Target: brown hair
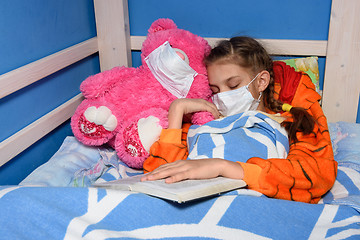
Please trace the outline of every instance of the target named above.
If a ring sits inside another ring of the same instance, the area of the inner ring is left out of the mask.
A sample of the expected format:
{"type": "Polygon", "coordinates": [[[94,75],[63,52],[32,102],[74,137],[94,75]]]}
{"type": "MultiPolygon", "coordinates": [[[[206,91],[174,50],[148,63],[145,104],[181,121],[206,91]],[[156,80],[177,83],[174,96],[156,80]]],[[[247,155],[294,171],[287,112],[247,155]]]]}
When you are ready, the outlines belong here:
{"type": "MultiPolygon", "coordinates": [[[[268,87],[263,91],[263,96],[265,107],[274,112],[282,112],[282,106],[284,103],[274,97],[275,89],[274,82],[273,61],[272,59],[264,48],[259,42],[252,38],[243,36],[238,37],[234,37],[228,40],[220,41],[216,47],[212,49],[209,55],[204,60],[207,66],[216,62],[219,63],[234,63],[244,68],[248,69],[254,75],[259,72],[264,70],[268,71],[270,75],[270,79],[268,87]]],[[[305,109],[298,107],[293,107],[289,110],[293,117],[293,121],[284,121],[282,124],[288,132],[290,142],[297,142],[296,132],[302,132],[305,134],[309,134],[313,132],[315,122],[313,118],[305,109]]]]}

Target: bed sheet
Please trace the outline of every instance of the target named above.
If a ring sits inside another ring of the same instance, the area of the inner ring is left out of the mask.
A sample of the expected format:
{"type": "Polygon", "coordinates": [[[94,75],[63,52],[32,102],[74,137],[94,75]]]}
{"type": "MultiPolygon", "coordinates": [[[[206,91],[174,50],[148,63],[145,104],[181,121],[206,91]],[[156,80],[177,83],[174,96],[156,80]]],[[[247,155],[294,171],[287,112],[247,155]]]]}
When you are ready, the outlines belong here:
{"type": "MultiPolygon", "coordinates": [[[[337,239],[360,239],[360,233],[360,179],[359,162],[360,128],[359,124],[340,123],[328,124],[335,153],[335,158],[339,163],[338,175],[334,187],[324,196],[319,204],[309,204],[268,198],[254,191],[243,189],[183,204],[168,201],[138,193],[132,193],[114,190],[86,187],[90,183],[96,181],[107,181],[141,173],[118,161],[115,153],[108,148],[89,148],[83,149],[91,159],[91,164],[83,165],[79,168],[72,166],[66,182],[63,187],[54,187],[39,178],[37,184],[48,187],[30,186],[26,184],[37,185],[30,178],[18,186],[0,186],[0,239],[136,239],[171,239],[175,238],[190,239],[337,239]],[[69,187],[82,185],[85,187],[69,187]]],[[[70,137],[64,143],[63,150],[54,155],[54,160],[67,149],[67,153],[78,152],[77,141],[70,137]]]]}

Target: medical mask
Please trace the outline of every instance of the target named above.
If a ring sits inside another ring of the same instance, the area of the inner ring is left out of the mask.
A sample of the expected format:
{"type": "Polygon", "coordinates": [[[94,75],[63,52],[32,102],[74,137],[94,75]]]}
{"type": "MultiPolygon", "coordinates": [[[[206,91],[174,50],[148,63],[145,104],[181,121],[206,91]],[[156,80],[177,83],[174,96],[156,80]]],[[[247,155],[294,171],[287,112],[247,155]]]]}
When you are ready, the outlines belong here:
{"type": "Polygon", "coordinates": [[[261,97],[262,93],[261,91],[258,99],[254,99],[252,95],[248,89],[249,85],[256,79],[259,74],[257,74],[251,81],[248,85],[241,87],[237,89],[219,93],[212,96],[212,99],[219,111],[224,117],[237,114],[243,112],[247,111],[256,110],[260,102],[261,97]]]}
{"type": "Polygon", "coordinates": [[[183,60],[181,58],[170,45],[168,41],[166,42],[151,52],[145,59],[147,65],[154,76],[164,88],[168,90],[172,94],[178,98],[185,98],[187,95],[194,79],[198,74],[195,70],[194,70],[183,60]]]}

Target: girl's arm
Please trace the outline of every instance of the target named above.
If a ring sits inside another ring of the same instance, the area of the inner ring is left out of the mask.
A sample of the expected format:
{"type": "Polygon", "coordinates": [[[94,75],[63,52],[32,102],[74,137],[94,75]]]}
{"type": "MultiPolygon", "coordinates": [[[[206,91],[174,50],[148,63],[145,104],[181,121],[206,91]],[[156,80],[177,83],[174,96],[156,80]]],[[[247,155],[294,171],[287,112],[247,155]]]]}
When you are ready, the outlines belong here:
{"type": "Polygon", "coordinates": [[[300,132],[297,133],[298,142],[290,144],[290,150],[287,159],[269,159],[253,158],[249,159],[244,167],[245,171],[245,180],[251,189],[258,191],[270,197],[313,203],[317,203],[320,199],[333,185],[335,181],[337,172],[337,163],[334,158],[329,131],[326,118],[318,101],[320,97],[316,91],[314,85],[311,80],[307,75],[303,75],[291,104],[292,106],[306,108],[309,114],[313,116],[317,123],[314,127],[312,134],[305,135],[300,132]],[[258,170],[251,173],[253,180],[246,180],[249,172],[248,166],[256,166],[258,170]]]}
{"type": "MultiPolygon", "coordinates": [[[[317,120],[318,124],[315,126],[313,134],[305,135],[298,133],[298,138],[299,142],[291,144],[289,153],[287,159],[270,159],[252,158],[248,160],[246,164],[256,166],[261,168],[261,170],[256,178],[258,180],[251,182],[247,182],[250,188],[260,192],[270,197],[313,203],[317,203],[320,199],[333,185],[336,177],[337,169],[337,163],[334,159],[332,147],[326,120],[318,101],[311,106],[309,110],[317,120]]],[[[245,175],[248,173],[245,170],[245,175]]]]}
{"type": "Polygon", "coordinates": [[[168,120],[169,124],[168,129],[180,129],[182,128],[183,120],[183,116],[187,114],[196,112],[205,111],[210,112],[215,118],[215,119],[219,118],[220,114],[218,110],[214,104],[202,99],[191,99],[184,98],[180,99],[177,99],[172,102],[170,106],[168,116],[168,120]]]}
{"type": "Polygon", "coordinates": [[[184,160],[188,157],[187,141],[186,143],[187,132],[191,124],[183,124],[183,116],[198,111],[206,111],[211,113],[215,118],[219,118],[219,113],[215,105],[202,99],[177,99],[170,105],[168,116],[169,125],[168,129],[163,129],[160,136],[160,139],[153,144],[150,149],[150,156],[145,161],[143,165],[144,174],[152,171],[158,167],[164,164],[173,162],[177,160],[184,160]]]}
{"type": "Polygon", "coordinates": [[[220,176],[226,177],[234,179],[243,179],[244,174],[241,165],[235,162],[230,161],[218,158],[210,158],[208,159],[184,160],[180,160],[170,163],[162,165],[149,174],[143,177],[142,181],[150,180],[165,179],[165,183],[172,183],[177,182],[188,179],[207,179],[214,178],[220,176]]]}
{"type": "MultiPolygon", "coordinates": [[[[144,162],[144,169],[148,171],[151,167],[153,170],[155,165],[157,168],[149,174],[142,178],[142,181],[161,179],[165,178],[167,183],[172,183],[187,179],[206,179],[221,176],[237,179],[243,179],[243,169],[240,164],[222,159],[218,158],[203,159],[180,161],[181,160],[185,160],[187,156],[183,154],[185,148],[187,154],[186,137],[183,142],[179,142],[179,139],[172,142],[168,140],[164,140],[162,142],[156,142],[152,147],[150,151],[150,157],[144,162]],[[159,154],[165,155],[159,158],[159,154]],[[174,159],[179,156],[181,158],[174,159]]],[[[190,113],[201,111],[207,111],[212,113],[215,118],[219,118],[220,114],[214,104],[201,99],[177,99],[171,104],[168,117],[169,127],[166,131],[170,134],[169,132],[177,129],[181,129],[184,115],[190,113]]]]}

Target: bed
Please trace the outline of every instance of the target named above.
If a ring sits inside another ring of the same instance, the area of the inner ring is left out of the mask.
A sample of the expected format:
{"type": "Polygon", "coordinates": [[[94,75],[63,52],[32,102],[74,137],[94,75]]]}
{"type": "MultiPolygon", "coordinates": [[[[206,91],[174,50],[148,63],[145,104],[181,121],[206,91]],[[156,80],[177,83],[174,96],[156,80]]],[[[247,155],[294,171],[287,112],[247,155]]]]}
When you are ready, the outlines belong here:
{"type": "MultiPolygon", "coordinates": [[[[245,189],[231,191],[215,197],[211,197],[180,204],[141,194],[108,189],[88,187],[94,181],[107,181],[140,174],[141,171],[126,167],[111,148],[84,146],[72,136],[66,137],[57,152],[44,165],[40,166],[18,185],[0,185],[0,239],[171,239],[175,238],[192,239],[360,239],[360,126],[357,122],[360,82],[358,78],[360,32],[358,26],[360,22],[358,15],[360,11],[360,2],[356,0],[346,1],[332,0],[328,40],[288,40],[260,39],[272,55],[305,57],[312,56],[326,57],[322,104],[323,109],[328,119],[329,127],[335,158],[338,163],[338,175],[333,188],[316,204],[311,204],[267,198],[259,193],[245,189]],[[55,179],[53,172],[59,170],[63,171],[55,179]],[[343,87],[339,88],[339,78],[343,87]]],[[[144,36],[130,36],[129,25],[128,4],[127,0],[94,0],[97,31],[97,36],[0,76],[0,98],[7,96],[94,53],[99,52],[101,72],[120,65],[131,66],[131,50],[140,50],[144,36]],[[107,28],[115,22],[119,24],[117,28],[107,28]]],[[[4,165],[71,117],[83,97],[79,94],[0,143],[0,166],[4,165]]],[[[206,38],[213,46],[220,38],[206,38]]]]}

